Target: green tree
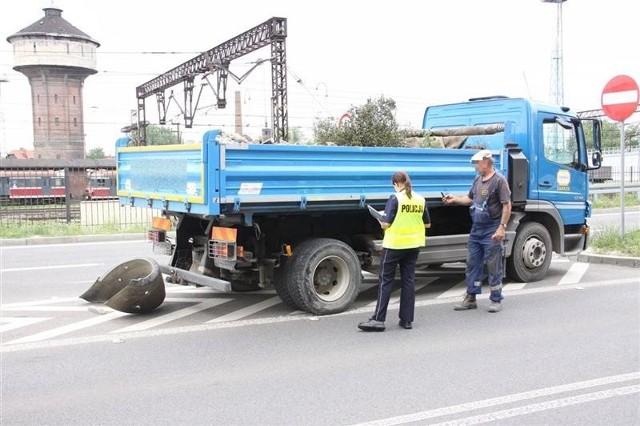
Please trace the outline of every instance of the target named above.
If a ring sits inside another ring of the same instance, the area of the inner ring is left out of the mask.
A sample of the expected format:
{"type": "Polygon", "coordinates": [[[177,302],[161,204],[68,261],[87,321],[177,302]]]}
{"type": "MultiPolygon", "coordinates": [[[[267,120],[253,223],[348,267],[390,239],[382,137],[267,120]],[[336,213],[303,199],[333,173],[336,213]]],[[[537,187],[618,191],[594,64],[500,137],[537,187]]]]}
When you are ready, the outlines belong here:
{"type": "Polygon", "coordinates": [[[368,99],[365,105],[351,107],[348,112],[349,119],[339,125],[330,119],[317,120],[314,124],[314,136],[317,144],[333,143],[346,146],[400,146],[402,143],[398,125],[395,118],[396,104],[393,99],[380,96],[377,100],[368,99]]]}
{"type": "Polygon", "coordinates": [[[178,140],[177,134],[173,132],[170,128],[162,126],[156,125],[149,125],[146,129],[146,140],[148,145],[166,145],[175,144],[179,143],[178,140]]]}
{"type": "Polygon", "coordinates": [[[91,159],[102,159],[106,157],[103,148],[99,147],[95,147],[97,148],[93,148],[86,153],[86,158],[91,159]]]}
{"type": "MultiPolygon", "coordinates": [[[[168,127],[157,125],[148,125],[146,128],[146,145],[166,145],[175,144],[179,143],[177,135],[168,127]]],[[[136,129],[130,129],[129,136],[134,140],[134,145],[138,145],[138,133],[136,129]]]]}
{"type": "MultiPolygon", "coordinates": [[[[602,148],[619,149],[620,147],[620,128],[619,123],[603,120],[602,125],[602,148]]],[[[636,147],[638,146],[640,127],[640,123],[625,124],[625,147],[636,147]]],[[[586,136],[588,141],[592,140],[590,130],[586,136]]],[[[586,129],[590,129],[588,125],[586,129]]]]}

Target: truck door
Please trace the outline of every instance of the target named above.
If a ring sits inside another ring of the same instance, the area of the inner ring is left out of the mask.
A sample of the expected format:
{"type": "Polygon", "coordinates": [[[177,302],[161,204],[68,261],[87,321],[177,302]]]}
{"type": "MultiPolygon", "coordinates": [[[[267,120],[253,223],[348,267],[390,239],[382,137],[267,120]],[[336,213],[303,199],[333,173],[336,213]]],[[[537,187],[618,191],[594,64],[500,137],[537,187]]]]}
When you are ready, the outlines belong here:
{"type": "Polygon", "coordinates": [[[584,147],[581,148],[577,136],[579,127],[567,119],[551,114],[543,114],[539,124],[539,134],[542,139],[538,145],[538,192],[540,201],[548,201],[554,205],[560,213],[565,225],[578,224],[583,224],[585,220],[587,186],[588,180],[585,168],[586,161],[584,147]]]}

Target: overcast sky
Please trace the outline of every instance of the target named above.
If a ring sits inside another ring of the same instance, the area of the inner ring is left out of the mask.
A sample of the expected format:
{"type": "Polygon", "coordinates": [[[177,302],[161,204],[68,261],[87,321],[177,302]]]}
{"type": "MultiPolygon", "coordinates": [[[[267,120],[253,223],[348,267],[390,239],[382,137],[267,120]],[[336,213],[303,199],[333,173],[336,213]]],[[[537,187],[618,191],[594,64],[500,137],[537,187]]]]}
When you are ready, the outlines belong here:
{"type": "MultiPolygon", "coordinates": [[[[556,5],[534,0],[476,0],[316,1],[241,0],[234,2],[170,1],[166,0],[89,2],[77,0],[55,0],[53,5],[63,10],[62,17],[98,41],[98,73],[85,80],[84,96],[87,150],[100,146],[110,155],[121,128],[129,122],[131,110],[136,109],[135,87],[274,16],[288,19],[287,55],[290,127],[299,127],[309,134],[315,117],[338,117],[350,108],[382,95],[397,100],[397,121],[404,127],[420,127],[425,108],[430,104],[455,102],[478,96],[503,95],[549,101],[556,22],[556,5]]],[[[601,91],[609,79],[623,73],[640,81],[640,55],[637,48],[638,15],[630,0],[569,0],[563,4],[564,42],[564,104],[577,111],[600,108],[601,91]]],[[[0,76],[10,81],[0,84],[0,154],[21,147],[32,149],[33,140],[30,90],[26,76],[14,71],[12,47],[5,38],[36,22],[52,4],[51,0],[5,0],[0,18],[0,76]]],[[[184,136],[197,141],[207,125],[233,131],[233,99],[235,90],[242,91],[244,132],[255,137],[270,118],[270,67],[261,65],[240,86],[229,80],[227,109],[221,111],[209,106],[215,102],[211,90],[204,91],[194,121],[198,126],[184,136]]],[[[243,75],[256,59],[269,57],[269,47],[231,62],[231,72],[243,75]]],[[[147,114],[151,121],[157,120],[154,96],[147,99],[147,114]]],[[[167,116],[180,121],[178,109],[173,105],[167,116]]]]}

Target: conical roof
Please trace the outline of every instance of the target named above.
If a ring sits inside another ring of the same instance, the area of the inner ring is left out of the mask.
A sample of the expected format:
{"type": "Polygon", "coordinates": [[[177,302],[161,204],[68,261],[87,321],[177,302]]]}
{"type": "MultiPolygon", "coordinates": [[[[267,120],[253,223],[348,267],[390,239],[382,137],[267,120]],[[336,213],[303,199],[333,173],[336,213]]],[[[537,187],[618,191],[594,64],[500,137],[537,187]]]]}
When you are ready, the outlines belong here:
{"type": "Polygon", "coordinates": [[[101,46],[98,42],[82,31],[77,28],[61,17],[62,9],[54,8],[44,8],[45,16],[37,21],[14,34],[8,37],[6,41],[10,42],[14,38],[24,36],[44,36],[65,37],[85,40],[94,43],[97,47],[101,46]]]}

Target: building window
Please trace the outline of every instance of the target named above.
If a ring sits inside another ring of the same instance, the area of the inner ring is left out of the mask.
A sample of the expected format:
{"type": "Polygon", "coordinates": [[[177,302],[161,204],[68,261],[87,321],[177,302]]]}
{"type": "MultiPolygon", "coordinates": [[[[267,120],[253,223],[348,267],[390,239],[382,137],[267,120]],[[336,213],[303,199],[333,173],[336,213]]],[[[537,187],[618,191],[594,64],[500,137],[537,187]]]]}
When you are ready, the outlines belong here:
{"type": "Polygon", "coordinates": [[[73,103],[75,106],[76,102],[76,97],[74,94],[73,99],[73,103]]]}
{"type": "Polygon", "coordinates": [[[38,123],[38,127],[41,127],[41,117],[38,117],[37,121],[38,123]]]}
{"type": "Polygon", "coordinates": [[[36,96],[37,100],[36,98],[38,105],[40,102],[40,98],[39,94],[36,96]]]}
{"type": "Polygon", "coordinates": [[[34,42],[33,47],[33,51],[35,54],[37,50],[36,49],[36,45],[34,42]]]}
{"type": "Polygon", "coordinates": [[[56,95],[58,94],[54,95],[54,103],[57,103],[58,101],[58,95],[56,95]]]}
{"type": "Polygon", "coordinates": [[[70,48],[68,43],[66,43],[66,49],[68,55],[70,52],[70,48]]]}
{"type": "Polygon", "coordinates": [[[74,117],[73,119],[73,123],[74,127],[77,127],[77,118],[74,117]]]}
{"type": "Polygon", "coordinates": [[[60,125],[60,122],[59,117],[55,117],[55,125],[58,126],[60,125]]]}

